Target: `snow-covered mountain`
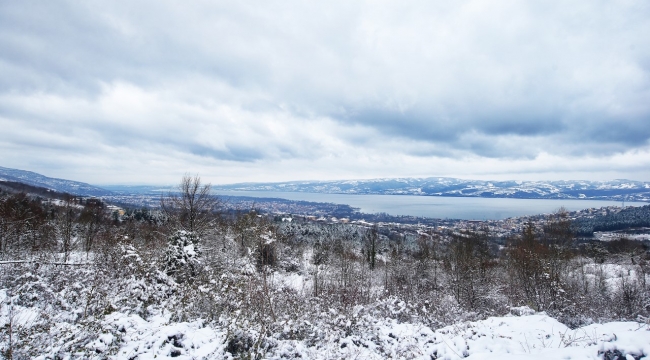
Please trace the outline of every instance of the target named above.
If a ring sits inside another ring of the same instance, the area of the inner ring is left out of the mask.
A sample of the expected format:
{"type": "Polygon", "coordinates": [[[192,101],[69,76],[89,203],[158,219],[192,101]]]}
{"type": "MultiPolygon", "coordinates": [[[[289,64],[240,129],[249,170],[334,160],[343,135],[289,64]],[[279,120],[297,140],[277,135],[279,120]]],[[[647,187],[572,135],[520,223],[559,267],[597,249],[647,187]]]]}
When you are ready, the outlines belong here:
{"type": "Polygon", "coordinates": [[[34,172],[22,170],[0,167],[0,181],[5,181],[18,182],[34,186],[41,187],[61,192],[84,196],[103,196],[112,194],[112,192],[86,183],[62,179],[48,177],[34,172]]]}
{"type": "Polygon", "coordinates": [[[439,177],[429,178],[406,178],[384,179],[328,181],[302,181],[275,183],[247,183],[213,186],[214,190],[267,191],[302,192],[321,193],[352,194],[416,195],[435,196],[521,198],[558,199],[587,199],[641,201],[650,201],[650,183],[630,180],[594,181],[498,181],[468,180],[439,177]]]}
{"type": "MultiPolygon", "coordinates": [[[[628,180],[592,181],[581,180],[577,181],[496,181],[470,180],[442,177],[431,177],[429,178],[394,178],[359,180],[319,181],[298,181],[274,183],[245,183],[221,185],[213,185],[213,190],[264,191],[322,193],[337,194],[368,194],[467,197],[516,198],[549,199],[590,199],[624,201],[650,201],[650,182],[628,180]]],[[[81,182],[47,177],[30,171],[0,167],[0,181],[13,181],[79,195],[90,196],[107,196],[116,193],[136,193],[159,192],[168,188],[157,186],[111,186],[109,190],[81,182]]]]}

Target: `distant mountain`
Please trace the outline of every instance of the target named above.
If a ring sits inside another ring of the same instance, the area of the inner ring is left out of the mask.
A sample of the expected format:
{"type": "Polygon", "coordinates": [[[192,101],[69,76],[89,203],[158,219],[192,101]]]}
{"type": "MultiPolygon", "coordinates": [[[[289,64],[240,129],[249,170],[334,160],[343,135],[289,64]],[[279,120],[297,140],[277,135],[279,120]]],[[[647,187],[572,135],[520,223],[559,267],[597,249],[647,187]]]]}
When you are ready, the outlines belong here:
{"type": "Polygon", "coordinates": [[[430,178],[410,178],[332,181],[303,181],[272,183],[245,183],[213,186],[213,190],[264,191],[297,192],[342,194],[420,195],[425,196],[473,197],[508,198],[551,199],[588,199],[624,201],[650,201],[650,183],[630,180],[596,181],[490,181],[472,180],[438,177],[430,178]]]}
{"type": "Polygon", "coordinates": [[[85,183],[68,180],[47,177],[40,174],[29,171],[0,167],[0,181],[11,182],[18,182],[37,187],[40,187],[66,193],[83,196],[101,196],[112,195],[111,191],[85,183]]]}
{"type": "MultiPolygon", "coordinates": [[[[468,180],[440,177],[429,178],[406,178],[328,181],[300,181],[273,183],[244,183],[212,186],[213,190],[262,191],[320,193],[333,194],[362,194],[407,195],[462,197],[518,198],[537,199],[581,199],[627,201],[641,201],[650,202],[650,183],[630,180],[594,181],[495,181],[468,180]]],[[[85,196],[106,196],[124,194],[134,194],[157,193],[169,191],[172,186],[150,186],[146,185],[128,186],[121,185],[109,186],[109,190],[81,182],[47,177],[34,172],[0,167],[0,181],[11,181],[68,193],[85,196]]]]}

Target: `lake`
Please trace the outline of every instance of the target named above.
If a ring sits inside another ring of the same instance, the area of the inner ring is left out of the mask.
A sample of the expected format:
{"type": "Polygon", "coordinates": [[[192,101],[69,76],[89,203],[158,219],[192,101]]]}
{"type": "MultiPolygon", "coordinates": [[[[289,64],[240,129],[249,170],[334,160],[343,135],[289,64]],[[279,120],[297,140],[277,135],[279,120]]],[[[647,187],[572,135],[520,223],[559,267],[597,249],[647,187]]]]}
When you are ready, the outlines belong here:
{"type": "MultiPolygon", "coordinates": [[[[622,202],[597,200],[560,200],[538,199],[484,198],[420,196],[404,195],[358,195],[261,191],[214,191],[218,195],[245,196],[264,198],[279,198],[291,200],[345,204],[358,208],[365,213],[386,213],[392,215],[407,215],[436,218],[491,220],[530,215],[553,213],[561,207],[571,211],[609,206],[621,206],[622,202]]],[[[626,202],[625,206],[641,206],[649,204],[641,202],[626,202]]]]}

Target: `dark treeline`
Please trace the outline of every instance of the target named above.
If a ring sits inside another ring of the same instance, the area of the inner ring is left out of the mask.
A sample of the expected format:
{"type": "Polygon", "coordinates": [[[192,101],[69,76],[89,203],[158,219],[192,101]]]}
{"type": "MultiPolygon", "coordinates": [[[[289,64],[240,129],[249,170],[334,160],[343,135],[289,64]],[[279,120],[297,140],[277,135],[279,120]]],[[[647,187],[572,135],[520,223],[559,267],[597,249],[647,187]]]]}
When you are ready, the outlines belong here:
{"type": "Polygon", "coordinates": [[[43,315],[27,328],[7,323],[2,329],[5,358],[14,356],[32,357],[39,353],[35,344],[54,343],[49,332],[63,322],[76,329],[74,338],[61,339],[59,352],[85,354],[87,344],[96,338],[100,319],[118,311],[147,317],[169,311],[174,321],[199,319],[228,329],[228,350],[234,357],[260,356],[278,339],[307,339],[325,329],[347,335],[363,331],[366,325],[360,313],[403,321],[419,322],[435,328],[459,321],[504,314],[522,306],[548,313],[572,327],[598,321],[646,318],[650,315],[650,288],[646,281],[649,270],[648,249],[642,243],[623,239],[608,243],[589,243],[578,245],[574,226],[563,211],[548,217],[541,228],[529,223],[521,234],[498,242],[488,231],[424,230],[409,234],[393,232],[381,227],[318,223],[295,218],[289,222],[253,211],[224,211],[219,199],[210,196],[210,187],[202,185],[199,178],[184,177],[177,192],[164,197],[160,210],[128,209],[123,213],[96,199],[83,199],[67,195],[55,200],[22,192],[0,194],[0,286],[7,293],[2,306],[37,307],[43,315]]]}
{"type": "Polygon", "coordinates": [[[44,198],[57,198],[62,199],[67,196],[73,196],[66,193],[54,191],[54,190],[29,185],[24,183],[8,181],[0,181],[0,194],[26,193],[36,196],[44,198]]]}
{"type": "Polygon", "coordinates": [[[650,227],[650,205],[646,205],[639,207],[627,207],[618,212],[610,212],[608,209],[606,214],[598,214],[588,218],[583,218],[577,219],[574,223],[574,227],[577,235],[586,236],[592,236],[593,232],[604,231],[615,231],[638,227],[650,227]]]}

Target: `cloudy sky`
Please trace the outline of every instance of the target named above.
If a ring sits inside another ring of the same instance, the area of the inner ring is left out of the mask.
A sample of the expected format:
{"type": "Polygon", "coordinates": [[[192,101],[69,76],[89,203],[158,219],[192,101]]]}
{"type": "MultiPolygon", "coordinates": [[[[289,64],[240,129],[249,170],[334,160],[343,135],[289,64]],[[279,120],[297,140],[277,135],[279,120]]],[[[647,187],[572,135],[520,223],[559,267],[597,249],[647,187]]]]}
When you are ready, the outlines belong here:
{"type": "Polygon", "coordinates": [[[293,1],[49,1],[0,1],[0,166],[29,170],[52,176],[100,184],[175,183],[185,173],[197,173],[212,183],[354,178],[448,176],[475,179],[616,179],[650,180],[650,4],[647,0],[503,1],[293,1]]]}

